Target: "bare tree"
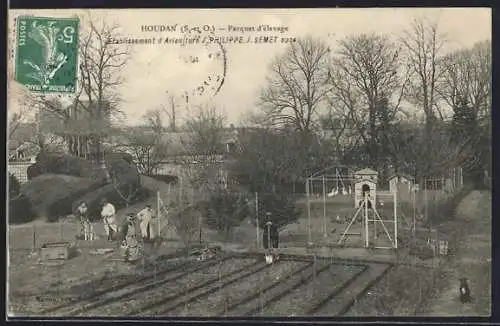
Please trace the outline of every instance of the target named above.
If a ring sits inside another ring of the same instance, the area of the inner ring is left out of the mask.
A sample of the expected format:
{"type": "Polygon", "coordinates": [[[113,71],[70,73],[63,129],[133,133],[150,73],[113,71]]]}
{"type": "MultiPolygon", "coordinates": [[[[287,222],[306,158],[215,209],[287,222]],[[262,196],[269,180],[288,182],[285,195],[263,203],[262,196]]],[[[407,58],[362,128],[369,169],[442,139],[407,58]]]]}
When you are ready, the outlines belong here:
{"type": "Polygon", "coordinates": [[[328,78],[328,65],[330,48],[320,40],[309,37],[305,37],[289,45],[285,53],[275,58],[270,67],[270,74],[267,79],[267,85],[262,91],[260,99],[260,105],[269,122],[275,125],[293,125],[297,130],[310,132],[313,128],[314,120],[323,101],[330,88],[327,82],[328,78]]]}
{"type": "Polygon", "coordinates": [[[171,94],[168,98],[168,105],[166,105],[162,107],[162,111],[165,112],[168,118],[169,122],[169,127],[170,131],[175,132],[177,131],[177,111],[178,105],[175,100],[175,97],[171,94]]]}
{"type": "Polygon", "coordinates": [[[414,19],[410,28],[404,31],[400,41],[406,53],[406,59],[410,74],[409,86],[406,93],[406,99],[414,105],[423,110],[426,118],[426,124],[428,131],[432,126],[433,121],[437,118],[436,113],[441,119],[444,117],[437,104],[438,100],[438,84],[442,71],[440,62],[443,52],[443,48],[446,43],[445,37],[438,29],[438,22],[421,19],[414,19]]]}
{"type": "Polygon", "coordinates": [[[443,67],[443,73],[441,77],[439,90],[442,99],[452,108],[458,107],[460,100],[466,100],[472,107],[478,118],[485,117],[489,117],[491,112],[491,43],[490,41],[483,41],[475,44],[472,48],[459,50],[451,53],[445,56],[442,61],[443,67]]]}
{"type": "Polygon", "coordinates": [[[386,133],[399,112],[404,88],[407,83],[405,71],[401,71],[399,63],[399,49],[387,37],[375,34],[361,34],[348,37],[340,41],[338,54],[333,60],[331,75],[332,90],[329,95],[328,100],[332,110],[328,118],[333,119],[335,122],[337,147],[340,139],[349,129],[355,129],[357,135],[366,147],[369,159],[375,165],[383,162],[384,157],[388,154],[382,152],[389,150],[385,133],[386,133]]]}
{"type": "MultiPolygon", "coordinates": [[[[438,120],[442,121],[445,117],[438,104],[439,98],[439,81],[443,72],[442,65],[443,48],[446,43],[445,35],[438,30],[438,22],[422,19],[415,19],[412,23],[411,28],[405,30],[400,40],[406,55],[405,57],[410,73],[409,78],[409,86],[405,94],[405,99],[423,112],[425,119],[425,126],[422,139],[423,146],[419,146],[426,152],[420,153],[422,157],[431,155],[430,152],[436,152],[443,144],[442,138],[437,137],[441,132],[435,133],[433,129],[441,125],[438,120]]],[[[417,178],[425,174],[433,174],[431,166],[432,164],[431,160],[424,160],[418,165],[417,178]]]]}
{"type": "Polygon", "coordinates": [[[131,52],[127,45],[113,44],[111,40],[120,38],[119,24],[110,23],[104,18],[99,18],[89,15],[81,20],[86,23],[80,38],[79,57],[79,71],[76,94],[72,98],[71,105],[64,105],[59,98],[54,96],[39,94],[34,98],[35,106],[43,111],[49,112],[62,121],[62,125],[57,132],[66,138],[70,153],[78,154],[80,147],[89,145],[94,153],[101,153],[101,139],[109,127],[109,120],[113,114],[119,113],[118,105],[121,100],[117,88],[124,83],[122,72],[131,52]]]}
{"type": "Polygon", "coordinates": [[[117,193],[122,199],[125,203],[127,208],[128,208],[130,204],[135,198],[138,193],[140,188],[135,185],[129,183],[129,184],[124,185],[119,183],[119,182],[115,176],[112,176],[111,179],[113,187],[117,193]]]}
{"type": "MultiPolygon", "coordinates": [[[[118,38],[120,34],[119,31],[120,26],[117,24],[108,23],[105,19],[97,20],[89,14],[87,21],[89,28],[83,35],[80,42],[80,76],[79,80],[80,84],[80,89],[75,99],[74,105],[77,109],[80,105],[90,114],[91,121],[97,122],[96,129],[106,129],[108,120],[113,112],[118,110],[117,105],[120,101],[119,93],[117,91],[117,87],[121,86],[124,81],[121,73],[129,58],[130,54],[130,48],[123,45],[112,44],[112,40],[118,38]],[[82,101],[82,95],[85,100],[86,101],[82,101]]],[[[94,144],[96,153],[101,153],[101,141],[102,133],[97,133],[90,136],[94,144]]]]}
{"type": "Polygon", "coordinates": [[[16,131],[23,122],[24,118],[24,116],[23,112],[16,112],[10,113],[10,111],[9,110],[8,125],[8,139],[12,139],[12,137],[15,133],[16,131]]]}
{"type": "Polygon", "coordinates": [[[223,162],[222,157],[225,152],[225,147],[224,142],[226,135],[225,124],[226,126],[226,116],[218,111],[215,107],[207,106],[198,106],[192,111],[188,113],[184,128],[188,136],[181,140],[186,155],[183,164],[189,180],[193,186],[201,186],[199,185],[211,186],[218,182],[220,175],[223,162]]]}
{"type": "Polygon", "coordinates": [[[144,175],[151,176],[156,174],[159,167],[164,161],[168,154],[168,143],[164,136],[165,128],[163,124],[163,118],[160,110],[150,110],[143,117],[144,125],[140,126],[140,129],[125,129],[123,133],[125,134],[125,143],[120,145],[119,148],[124,148],[133,155],[139,172],[144,175]]]}

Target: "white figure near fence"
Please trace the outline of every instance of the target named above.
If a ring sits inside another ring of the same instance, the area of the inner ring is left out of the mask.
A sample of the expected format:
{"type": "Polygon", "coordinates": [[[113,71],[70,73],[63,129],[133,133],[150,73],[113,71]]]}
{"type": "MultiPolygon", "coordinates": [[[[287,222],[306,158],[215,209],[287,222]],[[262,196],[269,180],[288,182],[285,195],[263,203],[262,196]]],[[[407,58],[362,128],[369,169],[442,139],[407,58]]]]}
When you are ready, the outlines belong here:
{"type": "Polygon", "coordinates": [[[108,202],[106,198],[101,201],[102,207],[101,216],[103,220],[105,232],[108,241],[111,242],[115,240],[118,231],[118,227],[116,217],[116,211],[114,205],[108,202]]]}
{"type": "Polygon", "coordinates": [[[154,211],[152,209],[150,204],[146,205],[144,209],[143,209],[137,213],[137,218],[139,222],[141,233],[143,240],[151,240],[155,238],[155,232],[153,228],[153,219],[156,215],[154,211]]]}

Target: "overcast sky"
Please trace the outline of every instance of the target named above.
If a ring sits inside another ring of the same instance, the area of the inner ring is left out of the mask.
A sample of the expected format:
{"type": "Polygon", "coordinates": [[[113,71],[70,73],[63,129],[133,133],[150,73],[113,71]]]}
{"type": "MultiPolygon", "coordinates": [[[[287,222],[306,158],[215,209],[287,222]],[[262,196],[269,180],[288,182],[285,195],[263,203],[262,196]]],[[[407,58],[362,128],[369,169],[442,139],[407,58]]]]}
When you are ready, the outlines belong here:
{"type": "MultiPolygon", "coordinates": [[[[452,48],[472,46],[475,42],[491,38],[491,9],[472,8],[430,9],[400,9],[247,9],[206,9],[202,10],[182,9],[151,9],[91,10],[94,15],[122,25],[122,34],[128,38],[142,38],[175,36],[179,37],[181,33],[148,33],[140,31],[142,25],[165,25],[176,24],[193,26],[206,24],[226,28],[230,25],[249,27],[264,24],[289,28],[287,32],[249,32],[241,33],[215,32],[220,36],[238,35],[255,37],[260,35],[286,37],[300,37],[308,34],[322,38],[335,49],[335,41],[352,33],[373,32],[389,34],[398,37],[414,18],[425,16],[438,20],[441,31],[446,33],[452,48]]],[[[202,46],[186,46],[158,44],[146,45],[132,45],[133,56],[123,71],[126,83],[121,89],[123,100],[122,108],[127,116],[127,123],[136,124],[146,110],[156,108],[167,101],[167,91],[176,97],[179,103],[184,92],[191,92],[210,76],[213,81],[224,71],[220,60],[210,60],[207,55],[218,49],[215,45],[207,48],[202,46]],[[183,60],[190,55],[201,57],[198,64],[187,64],[183,60]]],[[[227,45],[227,70],[225,82],[217,95],[190,96],[191,103],[210,103],[225,111],[230,121],[237,123],[244,113],[254,108],[260,89],[265,83],[268,65],[273,57],[282,53],[286,44],[239,44],[227,45]]],[[[68,17],[85,12],[81,10],[10,10],[9,15],[10,38],[15,17],[19,15],[31,15],[49,17],[68,17]]],[[[16,96],[10,92],[11,99],[16,96]]],[[[81,24],[85,29],[85,20],[81,24]]]]}

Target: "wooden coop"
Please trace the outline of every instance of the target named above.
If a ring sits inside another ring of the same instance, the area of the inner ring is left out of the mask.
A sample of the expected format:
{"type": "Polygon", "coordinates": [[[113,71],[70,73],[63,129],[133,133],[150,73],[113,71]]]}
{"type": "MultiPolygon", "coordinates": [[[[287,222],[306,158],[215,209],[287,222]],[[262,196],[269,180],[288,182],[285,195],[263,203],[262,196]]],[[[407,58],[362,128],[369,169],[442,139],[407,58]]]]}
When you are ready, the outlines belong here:
{"type": "Polygon", "coordinates": [[[364,243],[365,248],[373,247],[383,249],[398,249],[397,230],[398,226],[397,215],[397,196],[396,192],[382,191],[377,192],[378,172],[368,168],[354,172],[354,198],[356,211],[352,216],[348,225],[342,233],[338,243],[343,244],[347,237],[353,234],[350,230],[357,220],[361,223],[361,233],[364,243]],[[382,210],[382,206],[377,209],[377,201],[392,202],[392,215],[385,210],[382,210]],[[386,245],[381,245],[378,233],[384,234],[386,239],[382,242],[386,245]]]}
{"type": "Polygon", "coordinates": [[[403,174],[394,174],[388,178],[389,187],[389,191],[392,192],[397,192],[400,188],[400,184],[402,184],[407,185],[408,189],[410,192],[412,188],[414,183],[413,181],[413,177],[403,174]]]}
{"type": "Polygon", "coordinates": [[[354,173],[354,202],[355,208],[358,208],[365,197],[365,194],[369,196],[375,203],[376,199],[376,191],[378,180],[378,172],[368,168],[365,168],[354,173]]]}

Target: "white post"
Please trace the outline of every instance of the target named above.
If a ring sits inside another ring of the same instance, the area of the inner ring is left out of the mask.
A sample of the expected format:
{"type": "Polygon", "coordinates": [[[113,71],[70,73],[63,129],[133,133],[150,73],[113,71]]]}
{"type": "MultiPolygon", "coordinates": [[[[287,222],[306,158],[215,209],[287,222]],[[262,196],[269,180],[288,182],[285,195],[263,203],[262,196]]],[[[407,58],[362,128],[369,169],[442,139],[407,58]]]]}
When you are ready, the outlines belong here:
{"type": "Polygon", "coordinates": [[[369,237],[368,218],[368,203],[367,196],[365,193],[364,198],[364,213],[365,231],[365,247],[368,247],[369,245],[369,237]]]}
{"type": "Polygon", "coordinates": [[[397,249],[398,247],[398,239],[397,241],[398,232],[397,213],[397,194],[398,193],[394,192],[394,248],[397,249]]]}
{"type": "Polygon", "coordinates": [[[326,190],[325,177],[323,174],[322,178],[323,194],[323,224],[324,238],[328,237],[327,236],[327,231],[326,212],[326,190]]]}
{"type": "Polygon", "coordinates": [[[255,218],[256,222],[256,248],[259,249],[259,242],[260,238],[259,231],[259,211],[258,192],[255,192],[255,204],[256,214],[255,218]]]}

